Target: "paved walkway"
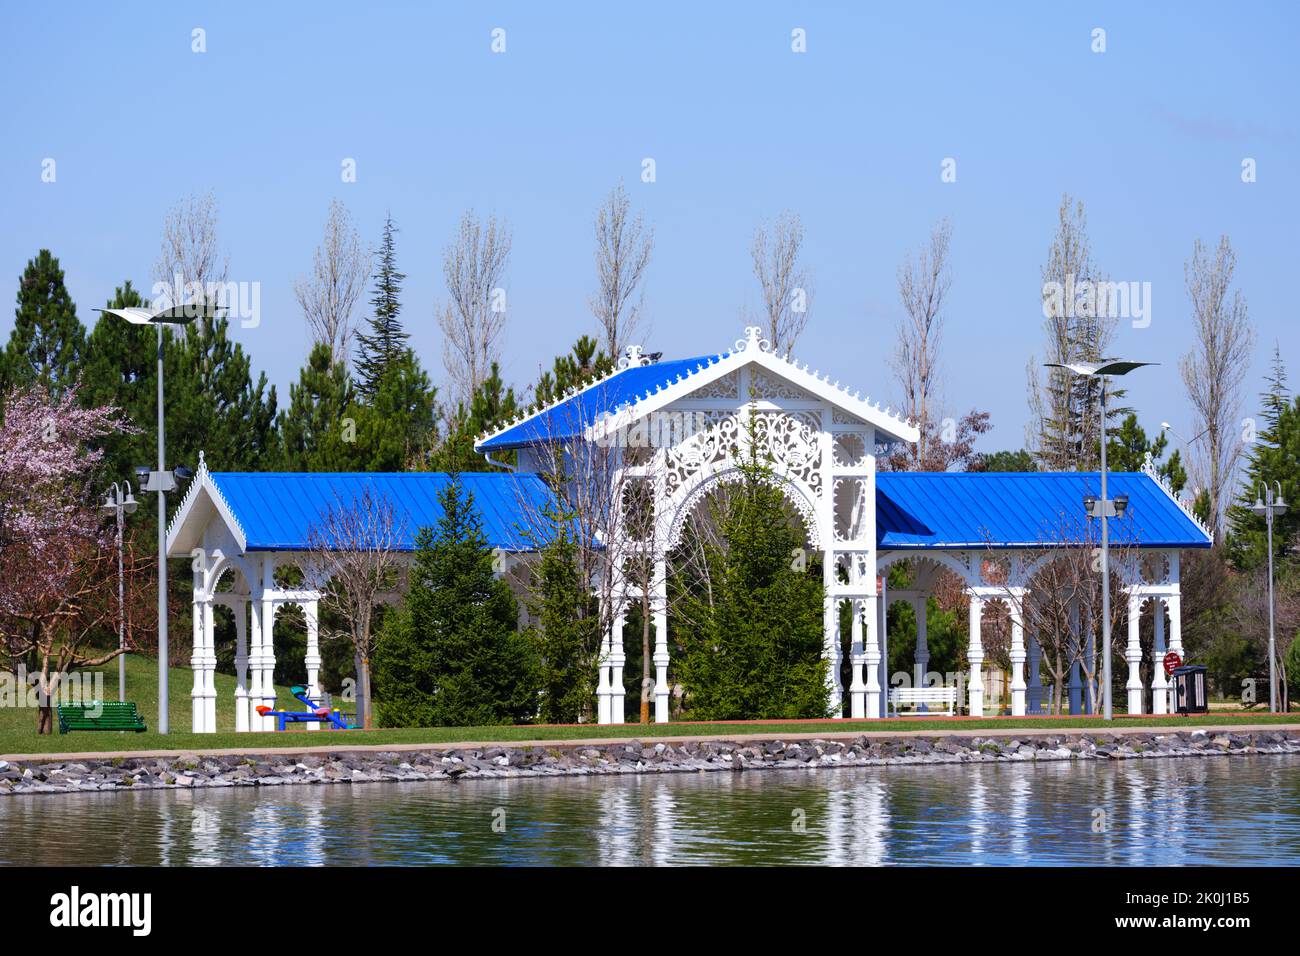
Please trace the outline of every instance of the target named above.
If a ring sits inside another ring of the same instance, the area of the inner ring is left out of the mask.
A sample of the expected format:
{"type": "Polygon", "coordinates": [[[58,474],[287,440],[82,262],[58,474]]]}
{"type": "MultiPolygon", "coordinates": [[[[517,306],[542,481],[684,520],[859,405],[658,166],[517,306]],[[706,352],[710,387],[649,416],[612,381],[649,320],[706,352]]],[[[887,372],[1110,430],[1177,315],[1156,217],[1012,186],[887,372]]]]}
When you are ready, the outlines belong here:
{"type": "Polygon", "coordinates": [[[949,737],[1018,738],[1051,734],[1068,736],[1099,735],[1163,734],[1201,730],[1207,733],[1238,733],[1280,731],[1300,731],[1300,723],[1216,724],[1210,722],[1157,726],[1126,726],[1118,721],[1114,727],[1036,728],[1022,726],[1014,729],[960,729],[949,726],[926,730],[817,732],[774,734],[718,734],[629,737],[584,738],[426,743],[402,743],[292,747],[101,751],[0,755],[0,760],[12,762],[46,762],[124,758],[174,757],[183,754],[224,756],[237,755],[297,755],[343,753],[390,752],[410,753],[491,748],[539,748],[608,747],[638,739],[645,745],[711,741],[748,742],[810,740],[895,739],[913,737],[949,737]]]}

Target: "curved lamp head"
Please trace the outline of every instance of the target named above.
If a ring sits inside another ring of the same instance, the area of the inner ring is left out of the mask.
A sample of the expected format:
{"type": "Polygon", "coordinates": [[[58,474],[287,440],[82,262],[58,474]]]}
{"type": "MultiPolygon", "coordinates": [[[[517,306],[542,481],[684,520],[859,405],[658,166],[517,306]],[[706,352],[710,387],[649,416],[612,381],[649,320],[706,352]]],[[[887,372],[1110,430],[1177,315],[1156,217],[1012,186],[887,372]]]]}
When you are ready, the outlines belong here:
{"type": "Polygon", "coordinates": [[[1067,369],[1077,375],[1088,376],[1124,375],[1137,368],[1157,364],[1150,362],[1138,362],[1110,359],[1099,362],[1057,363],[1043,363],[1047,367],[1067,369]]]}
{"type": "Polygon", "coordinates": [[[226,311],[226,307],[200,302],[193,302],[172,306],[159,310],[139,307],[95,309],[100,313],[109,314],[119,317],[132,324],[141,325],[183,325],[191,323],[200,317],[217,319],[226,311]]]}

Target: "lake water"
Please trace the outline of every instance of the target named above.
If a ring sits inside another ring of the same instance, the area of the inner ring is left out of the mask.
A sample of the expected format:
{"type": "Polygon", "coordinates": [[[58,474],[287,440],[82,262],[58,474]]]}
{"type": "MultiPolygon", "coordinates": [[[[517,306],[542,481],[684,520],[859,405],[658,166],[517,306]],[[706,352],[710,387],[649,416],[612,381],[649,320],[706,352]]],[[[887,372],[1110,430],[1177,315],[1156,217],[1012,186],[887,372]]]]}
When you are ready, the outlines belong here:
{"type": "Polygon", "coordinates": [[[541,864],[589,865],[758,864],[910,864],[1055,865],[1300,864],[1300,757],[1243,757],[786,771],[718,772],[677,775],[278,787],[0,798],[0,864],[106,865],[541,864]]]}

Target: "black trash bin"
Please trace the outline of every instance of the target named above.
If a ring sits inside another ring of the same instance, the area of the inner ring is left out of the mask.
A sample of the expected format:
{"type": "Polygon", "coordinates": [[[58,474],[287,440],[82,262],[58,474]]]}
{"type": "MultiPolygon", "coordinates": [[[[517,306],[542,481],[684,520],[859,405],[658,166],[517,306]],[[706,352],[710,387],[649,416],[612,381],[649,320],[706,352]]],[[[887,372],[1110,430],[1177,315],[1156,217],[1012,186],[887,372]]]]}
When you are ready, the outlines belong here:
{"type": "Polygon", "coordinates": [[[1172,673],[1175,700],[1174,705],[1175,712],[1181,714],[1206,713],[1208,709],[1207,668],[1202,665],[1186,665],[1175,668],[1172,673]]]}

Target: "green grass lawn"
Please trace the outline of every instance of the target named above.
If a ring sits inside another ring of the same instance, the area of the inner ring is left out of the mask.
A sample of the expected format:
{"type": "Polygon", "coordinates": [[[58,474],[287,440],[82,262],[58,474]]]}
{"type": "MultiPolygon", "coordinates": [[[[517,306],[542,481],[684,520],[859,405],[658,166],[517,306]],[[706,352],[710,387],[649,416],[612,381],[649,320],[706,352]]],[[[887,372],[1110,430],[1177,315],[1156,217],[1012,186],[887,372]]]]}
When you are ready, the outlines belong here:
{"type": "MultiPolygon", "coordinates": [[[[135,703],[149,729],[146,733],[126,733],[100,732],[63,735],[56,733],[43,739],[36,734],[36,710],[24,707],[0,707],[0,752],[11,753],[34,751],[66,750],[75,742],[77,749],[114,749],[161,746],[156,743],[143,744],[144,741],[169,741],[180,738],[180,734],[172,734],[165,737],[156,733],[158,708],[158,672],[156,659],[129,655],[126,660],[126,700],[135,703]]],[[[190,735],[193,673],[190,669],[172,667],[170,671],[168,685],[170,727],[191,739],[210,738],[214,735],[190,735]]],[[[234,735],[234,676],[217,673],[215,677],[217,696],[217,720],[219,735],[234,735]]],[[[106,700],[118,700],[118,669],[117,660],[98,670],[103,672],[103,695],[106,700]]],[[[277,705],[284,709],[299,710],[303,707],[290,693],[288,687],[277,687],[277,705]]]]}
{"type": "MultiPolygon", "coordinates": [[[[928,730],[940,734],[953,729],[1007,732],[1019,729],[1043,732],[1059,729],[1104,729],[1108,723],[1097,717],[986,718],[982,719],[905,718],[882,721],[836,721],[638,724],[565,726],[545,725],[387,729],[368,731],[234,734],[233,701],[234,677],[216,674],[218,734],[189,734],[191,670],[173,668],[168,682],[172,733],[164,737],[156,732],[157,672],[154,660],[134,657],[128,659],[127,698],[138,705],[150,729],[147,733],[82,732],[41,737],[35,734],[35,712],[22,708],[0,708],[0,752],[13,754],[76,751],[298,748],[325,745],[384,745],[405,746],[476,741],[560,740],[590,738],[652,738],[670,736],[733,736],[739,734],[787,735],[794,733],[842,734],[863,731],[928,730]]],[[[1118,718],[1111,726],[1124,727],[1142,726],[1175,728],[1205,725],[1300,723],[1300,716],[1218,711],[1199,718],[1174,717],[1118,718]]],[[[115,663],[105,669],[105,697],[116,700],[117,672],[115,663]]],[[[277,689],[279,706],[294,710],[302,707],[282,686],[277,689]]]]}

